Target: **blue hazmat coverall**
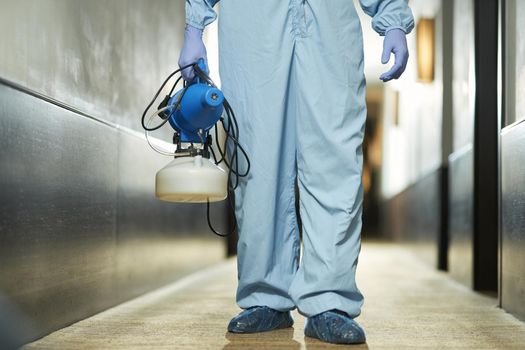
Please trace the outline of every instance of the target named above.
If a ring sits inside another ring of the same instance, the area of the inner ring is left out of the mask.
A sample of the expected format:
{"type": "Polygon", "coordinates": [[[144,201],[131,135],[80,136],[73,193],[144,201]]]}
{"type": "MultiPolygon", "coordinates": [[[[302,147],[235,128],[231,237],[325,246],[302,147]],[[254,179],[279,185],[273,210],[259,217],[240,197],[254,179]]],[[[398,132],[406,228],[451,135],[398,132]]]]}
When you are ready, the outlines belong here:
{"type": "MultiPolygon", "coordinates": [[[[363,297],[355,283],[355,273],[359,255],[363,191],[361,179],[363,158],[362,147],[366,115],[362,33],[359,18],[352,0],[222,0],[220,5],[219,32],[220,73],[223,92],[231,104],[239,122],[240,140],[251,160],[251,172],[241,182],[235,193],[236,205],[235,212],[239,227],[237,304],[244,309],[261,304],[281,311],[297,308],[304,316],[312,316],[331,309],[338,309],[354,317],[360,314],[363,297]],[[294,183],[296,176],[300,195],[300,216],[302,220],[302,253],[300,262],[300,243],[295,206],[294,183]]],[[[373,17],[372,26],[381,36],[390,29],[399,28],[408,33],[413,27],[413,18],[406,0],[360,0],[363,11],[373,17]]],[[[186,0],[186,24],[202,29],[217,18],[213,7],[219,0],[186,0]]]]}

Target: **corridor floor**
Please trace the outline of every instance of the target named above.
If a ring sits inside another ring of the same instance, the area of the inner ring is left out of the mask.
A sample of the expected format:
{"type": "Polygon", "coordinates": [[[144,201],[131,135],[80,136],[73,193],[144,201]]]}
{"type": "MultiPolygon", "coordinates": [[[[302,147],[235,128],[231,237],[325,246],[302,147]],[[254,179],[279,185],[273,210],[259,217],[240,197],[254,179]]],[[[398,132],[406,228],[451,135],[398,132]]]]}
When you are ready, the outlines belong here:
{"type": "MultiPolygon", "coordinates": [[[[367,332],[367,344],[350,347],[358,349],[525,349],[525,324],[496,307],[496,299],[473,292],[452,280],[446,274],[438,272],[424,264],[409,251],[400,245],[377,243],[365,243],[362,248],[358,270],[358,284],[365,297],[365,303],[362,314],[358,319],[367,332]]],[[[290,329],[252,335],[234,335],[226,332],[226,326],[230,318],[239,312],[234,302],[236,282],[235,259],[186,277],[168,286],[135,299],[65,328],[26,346],[25,349],[309,349],[344,348],[344,346],[326,344],[303,336],[304,318],[294,311],[295,325],[290,329]]]]}

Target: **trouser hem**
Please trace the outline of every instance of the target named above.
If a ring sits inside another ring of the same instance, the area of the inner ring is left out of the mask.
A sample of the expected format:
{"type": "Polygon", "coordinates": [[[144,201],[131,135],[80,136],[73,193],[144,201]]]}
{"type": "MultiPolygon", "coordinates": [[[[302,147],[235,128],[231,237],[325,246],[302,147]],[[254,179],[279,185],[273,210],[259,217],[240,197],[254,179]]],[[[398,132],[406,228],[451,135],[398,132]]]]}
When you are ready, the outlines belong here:
{"type": "Polygon", "coordinates": [[[253,293],[249,297],[242,300],[237,300],[237,305],[242,309],[246,309],[257,306],[266,306],[275,310],[283,312],[287,311],[291,311],[296,309],[296,305],[290,300],[286,300],[284,297],[275,295],[257,293],[253,293]]]}
{"type": "Polygon", "coordinates": [[[361,312],[361,307],[363,303],[363,299],[357,300],[353,300],[333,292],[329,292],[307,298],[296,302],[297,307],[300,314],[306,317],[310,317],[331,310],[336,309],[346,313],[351,317],[355,318],[359,316],[361,312]]]}

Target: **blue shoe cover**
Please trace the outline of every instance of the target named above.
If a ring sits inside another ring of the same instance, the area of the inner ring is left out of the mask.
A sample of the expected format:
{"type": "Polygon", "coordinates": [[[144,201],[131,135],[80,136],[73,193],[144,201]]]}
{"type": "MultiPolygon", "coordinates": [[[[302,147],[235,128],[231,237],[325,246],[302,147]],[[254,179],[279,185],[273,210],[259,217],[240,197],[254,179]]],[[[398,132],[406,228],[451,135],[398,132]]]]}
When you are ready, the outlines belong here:
{"type": "Polygon", "coordinates": [[[316,338],[326,342],[340,344],[355,344],[367,342],[364,331],[358,323],[345,313],[338,310],[331,310],[308,318],[305,327],[305,335],[309,337],[316,338]]]}
{"type": "Polygon", "coordinates": [[[245,310],[231,320],[228,326],[228,331],[234,333],[252,333],[261,332],[290,327],[293,325],[293,320],[289,311],[281,312],[265,306],[256,306],[245,310]]]}

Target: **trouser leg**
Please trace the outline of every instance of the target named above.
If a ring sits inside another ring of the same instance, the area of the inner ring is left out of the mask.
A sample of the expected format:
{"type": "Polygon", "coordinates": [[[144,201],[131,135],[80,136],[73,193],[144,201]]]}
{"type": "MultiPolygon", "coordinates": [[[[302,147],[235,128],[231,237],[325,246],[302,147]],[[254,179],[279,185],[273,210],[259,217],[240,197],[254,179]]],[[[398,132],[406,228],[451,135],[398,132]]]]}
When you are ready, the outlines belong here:
{"type": "MultiPolygon", "coordinates": [[[[240,142],[246,150],[251,161],[251,169],[248,177],[241,179],[239,186],[235,192],[236,204],[235,212],[239,228],[238,255],[238,276],[237,303],[242,309],[261,304],[279,310],[289,310],[296,307],[287,292],[298,267],[299,251],[299,241],[294,202],[295,154],[295,122],[288,103],[292,88],[289,84],[292,60],[293,44],[287,30],[288,4],[274,1],[270,5],[260,1],[231,0],[222,4],[219,27],[220,60],[222,87],[237,116],[240,134],[240,142]]],[[[240,158],[242,169],[244,164],[240,158]]]]}
{"type": "Polygon", "coordinates": [[[296,118],[297,163],[300,198],[300,210],[303,228],[303,253],[300,267],[289,291],[300,312],[305,315],[310,316],[332,309],[339,309],[355,317],[359,314],[363,299],[355,283],[355,277],[360,245],[361,220],[363,193],[361,181],[362,169],[362,145],[366,115],[363,67],[362,38],[360,24],[352,1],[336,1],[328,7],[323,0],[308,0],[305,9],[305,36],[297,41],[294,59],[298,90],[297,96],[299,109],[296,118]]]}

